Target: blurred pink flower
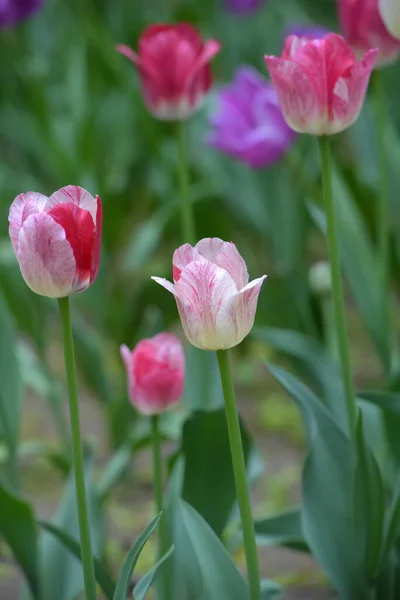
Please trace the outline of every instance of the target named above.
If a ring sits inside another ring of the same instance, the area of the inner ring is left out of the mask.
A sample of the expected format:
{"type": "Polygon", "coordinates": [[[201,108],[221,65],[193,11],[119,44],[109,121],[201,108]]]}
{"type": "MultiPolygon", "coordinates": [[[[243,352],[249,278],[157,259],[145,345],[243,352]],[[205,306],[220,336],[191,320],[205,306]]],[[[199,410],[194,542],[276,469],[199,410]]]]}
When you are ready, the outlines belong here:
{"type": "Polygon", "coordinates": [[[142,415],[153,415],[161,413],[176,404],[180,399],[183,393],[184,383],[185,361],[183,348],[181,343],[175,335],[168,333],[161,333],[151,338],[141,340],[132,351],[126,345],[122,345],[120,349],[127,373],[129,397],[133,405],[142,415]]]}
{"type": "Polygon", "coordinates": [[[145,102],[149,111],[159,119],[168,120],[185,120],[198,108],[212,84],[210,61],[220,51],[220,44],[214,40],[209,40],[203,43],[199,34],[190,24],[180,23],[175,25],[159,24],[152,25],[145,30],[139,41],[139,53],[137,54],[127,46],[119,45],[115,48],[132,61],[139,73],[145,102]]]}
{"type": "Polygon", "coordinates": [[[379,9],[379,0],[337,0],[337,3],[342,34],[357,55],[360,55],[372,48],[378,48],[379,52],[376,66],[383,66],[397,59],[400,53],[400,41],[391,35],[383,22],[379,9]]]}
{"type": "Polygon", "coordinates": [[[20,21],[28,18],[38,11],[44,3],[44,0],[0,0],[0,28],[6,28],[14,25],[20,21]]]}
{"type": "Polygon", "coordinates": [[[64,297],[87,289],[94,281],[98,272],[100,258],[102,223],[102,205],[99,196],[95,198],[83,188],[70,185],[55,192],[49,198],[39,193],[33,192],[23,193],[16,197],[10,208],[9,215],[9,231],[13,248],[17,258],[23,278],[29,287],[38,294],[50,297],[64,297]]]}
{"type": "Polygon", "coordinates": [[[311,40],[291,36],[286,40],[284,49],[280,58],[266,55],[265,60],[275,87],[283,114],[287,122],[295,131],[316,135],[328,135],[337,133],[349,127],[357,118],[362,108],[371,73],[378,53],[377,49],[369,50],[359,62],[346,41],[337,34],[329,34],[321,40],[311,40]]]}
{"type": "Polygon", "coordinates": [[[205,350],[217,350],[230,348],[240,343],[248,334],[253,326],[260,289],[266,275],[248,283],[249,279],[246,264],[233,243],[224,242],[218,238],[205,238],[198,242],[195,247],[186,244],[177,249],[173,256],[173,276],[174,284],[164,278],[152,277],[155,281],[164,287],[175,296],[182,324],[187,338],[192,345],[205,350]]]}

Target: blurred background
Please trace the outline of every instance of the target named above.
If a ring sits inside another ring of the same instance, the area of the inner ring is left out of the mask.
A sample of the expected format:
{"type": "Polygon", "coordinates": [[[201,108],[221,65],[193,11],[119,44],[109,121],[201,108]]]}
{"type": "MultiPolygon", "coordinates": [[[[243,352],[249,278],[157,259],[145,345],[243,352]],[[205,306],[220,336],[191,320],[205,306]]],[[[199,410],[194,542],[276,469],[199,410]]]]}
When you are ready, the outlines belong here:
{"type": "MultiPolygon", "coordinates": [[[[0,28],[0,383],[11,433],[3,425],[0,461],[5,469],[12,458],[19,464],[20,492],[33,502],[41,518],[69,519],[63,483],[69,468],[63,362],[56,302],[34,295],[23,282],[8,236],[8,209],[16,194],[33,189],[47,195],[67,184],[81,185],[102,198],[105,211],[100,275],[90,290],[72,299],[83,430],[95,482],[106,505],[100,528],[102,551],[113,571],[118,569],[135,536],[153,514],[147,422],[138,418],[127,399],[125,374],[118,350],[122,342],[132,347],[139,339],[169,328],[182,336],[174,298],[150,280],[151,274],[170,278],[172,253],[181,243],[177,178],[177,147],[173,126],[150,117],[142,101],[139,80],[130,63],[114,50],[118,42],[136,48],[141,31],[150,23],[186,21],[196,25],[203,38],[219,39],[223,48],[212,64],[216,82],[202,110],[186,124],[187,152],[199,238],[216,236],[234,241],[247,262],[251,278],[269,274],[260,296],[255,331],[233,354],[241,413],[266,469],[259,475],[254,493],[255,515],[277,512],[298,502],[300,469],[304,453],[302,425],[296,408],[269,376],[262,362],[270,357],[298,367],[297,344],[325,343],[329,348],[330,296],[308,273],[312,264],[326,257],[321,220],[317,147],[314,139],[297,136],[279,161],[256,169],[209,146],[210,114],[217,109],[220,87],[232,81],[239,66],[250,65],[267,78],[263,55],[280,54],[286,33],[294,26],[319,26],[338,32],[335,0],[201,0],[70,0],[46,0],[31,18],[0,28]],[[14,449],[6,442],[13,437],[14,449]]],[[[388,366],[388,351],[376,311],[374,241],[374,205],[378,176],[372,98],[367,101],[359,121],[348,131],[333,139],[335,183],[348,289],[348,305],[352,358],[358,386],[376,388],[388,366]]],[[[262,551],[262,573],[289,587],[286,598],[314,600],[331,597],[324,576],[310,557],[290,550],[266,549],[262,551]]],[[[167,455],[173,454],[181,442],[181,426],[188,410],[221,407],[219,380],[211,352],[195,363],[188,348],[187,393],[181,410],[163,420],[167,455]]],[[[392,241],[391,246],[395,286],[399,286],[400,154],[400,67],[397,62],[382,73],[388,93],[392,241]]],[[[17,598],[21,579],[7,548],[0,543],[0,600],[17,598]]],[[[146,547],[141,569],[147,569],[153,557],[155,542],[146,547]]]]}

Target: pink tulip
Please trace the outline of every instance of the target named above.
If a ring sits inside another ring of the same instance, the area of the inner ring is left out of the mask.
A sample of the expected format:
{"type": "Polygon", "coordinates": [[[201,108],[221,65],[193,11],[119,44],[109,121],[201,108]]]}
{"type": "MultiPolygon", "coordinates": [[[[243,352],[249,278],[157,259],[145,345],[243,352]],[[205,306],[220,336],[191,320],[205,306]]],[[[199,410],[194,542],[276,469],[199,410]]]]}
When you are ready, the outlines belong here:
{"type": "Polygon", "coordinates": [[[148,110],[158,118],[165,120],[185,120],[198,108],[212,84],[210,61],[220,51],[220,44],[214,40],[209,40],[203,43],[199,34],[192,26],[186,23],[179,23],[175,25],[161,24],[152,25],[145,30],[139,41],[139,50],[138,55],[126,45],[119,45],[115,48],[133,62],[140,75],[144,97],[148,110]]]}
{"type": "Polygon", "coordinates": [[[383,21],[379,9],[379,0],[337,0],[342,34],[358,56],[372,48],[378,48],[379,52],[377,62],[377,66],[383,66],[394,61],[399,57],[400,51],[400,41],[391,35],[383,21]]]}
{"type": "Polygon", "coordinates": [[[87,289],[94,281],[98,273],[100,258],[102,223],[102,204],[99,197],[94,198],[91,194],[81,187],[69,185],[53,193],[49,198],[39,193],[33,192],[23,193],[16,197],[9,210],[9,232],[13,248],[17,258],[23,278],[29,287],[38,294],[49,297],[64,297],[87,289]]]}
{"type": "Polygon", "coordinates": [[[265,57],[266,64],[275,87],[283,114],[289,126],[297,132],[315,135],[331,135],[344,130],[356,120],[362,108],[371,72],[374,66],[378,53],[378,49],[370,49],[359,62],[346,41],[336,34],[328,34],[324,38],[308,40],[294,36],[287,37],[281,58],[270,56],[265,57]]]}
{"type": "Polygon", "coordinates": [[[120,351],[127,371],[129,396],[132,403],[139,412],[146,415],[153,415],[161,413],[176,404],[182,396],[184,385],[184,378],[185,362],[182,344],[175,335],[168,333],[161,333],[151,338],[141,340],[131,352],[126,345],[122,345],[120,351]]]}
{"type": "Polygon", "coordinates": [[[248,334],[253,326],[259,293],[266,275],[248,283],[249,279],[246,264],[233,243],[224,242],[218,238],[205,238],[197,243],[195,247],[186,244],[177,249],[173,256],[173,276],[174,284],[163,278],[153,277],[155,281],[174,294],[185,333],[190,343],[199,348],[206,350],[217,350],[230,348],[240,343],[248,334]]]}

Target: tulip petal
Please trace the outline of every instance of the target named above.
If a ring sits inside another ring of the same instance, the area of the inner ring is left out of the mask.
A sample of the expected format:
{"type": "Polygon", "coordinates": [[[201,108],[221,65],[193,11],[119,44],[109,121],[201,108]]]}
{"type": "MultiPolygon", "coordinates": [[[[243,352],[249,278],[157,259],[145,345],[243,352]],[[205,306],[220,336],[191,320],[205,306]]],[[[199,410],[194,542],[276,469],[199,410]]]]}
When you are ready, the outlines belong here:
{"type": "Polygon", "coordinates": [[[173,279],[175,283],[179,280],[182,271],[190,262],[197,261],[201,260],[201,255],[196,247],[193,247],[188,243],[181,246],[174,252],[173,257],[173,279]]]}
{"type": "Polygon", "coordinates": [[[101,199],[96,195],[97,209],[95,225],[95,238],[92,259],[91,271],[90,282],[91,283],[96,279],[98,272],[100,264],[101,249],[102,235],[103,213],[103,209],[101,199]]]}
{"type": "Polygon", "coordinates": [[[230,348],[240,343],[248,334],[253,326],[257,307],[258,298],[262,284],[266,277],[265,275],[247,284],[242,290],[223,303],[217,317],[217,326],[220,342],[225,344],[220,349],[230,348]]]}
{"type": "Polygon", "coordinates": [[[185,89],[188,89],[192,84],[193,80],[200,70],[204,68],[221,49],[221,45],[218,41],[214,40],[209,40],[205,42],[203,49],[191,68],[187,79],[185,83],[185,89]]]}
{"type": "Polygon", "coordinates": [[[396,38],[400,38],[400,3],[396,0],[379,0],[379,8],[381,16],[384,22],[386,27],[391,34],[396,38]]]}
{"type": "Polygon", "coordinates": [[[232,278],[227,271],[210,262],[192,262],[182,271],[180,279],[175,286],[178,308],[185,333],[189,341],[198,348],[213,350],[221,348],[217,326],[217,316],[223,304],[237,293],[236,286],[232,278]]]}
{"type": "Polygon", "coordinates": [[[122,44],[118,44],[115,48],[117,51],[126,57],[137,67],[138,67],[140,63],[140,59],[138,55],[129,47],[126,45],[122,44]]]}
{"type": "Polygon", "coordinates": [[[176,290],[176,286],[171,282],[164,278],[157,277],[152,275],[151,279],[155,281],[155,282],[159,284],[170,292],[171,292],[175,297],[177,293],[176,290]]]}
{"type": "Polygon", "coordinates": [[[155,346],[157,360],[162,361],[167,361],[171,367],[181,369],[184,373],[185,361],[183,348],[179,339],[173,334],[166,332],[162,332],[151,338],[155,346]]]}
{"type": "Polygon", "coordinates": [[[33,207],[38,208],[32,212],[42,212],[48,199],[46,196],[36,192],[28,192],[17,195],[10,208],[9,215],[9,232],[14,252],[17,252],[18,246],[18,236],[24,220],[29,216],[28,214],[24,215],[25,208],[28,204],[33,207]]]}
{"type": "Polygon", "coordinates": [[[19,232],[18,241],[17,257],[23,277],[28,286],[36,293],[50,297],[65,297],[74,291],[74,284],[76,269],[76,264],[72,248],[66,238],[64,229],[48,215],[42,212],[28,216],[19,232]]]}
{"type": "Polygon", "coordinates": [[[85,189],[79,186],[68,185],[53,193],[48,200],[46,204],[45,211],[48,212],[55,206],[62,203],[74,203],[82,209],[89,211],[93,219],[93,223],[96,224],[98,203],[96,199],[85,189]]]}
{"type": "Polygon", "coordinates": [[[228,272],[235,283],[238,291],[248,283],[248,274],[246,264],[244,260],[238,251],[234,243],[230,242],[225,242],[218,238],[205,238],[196,243],[196,248],[202,256],[228,272]]]}
{"type": "Polygon", "coordinates": [[[300,132],[305,132],[320,135],[321,125],[325,124],[327,117],[325,113],[327,106],[321,107],[312,82],[299,66],[295,63],[289,60],[280,59],[273,56],[266,56],[265,61],[270,73],[271,78],[276,90],[281,109],[288,124],[295,131],[300,132]]]}
{"type": "Polygon", "coordinates": [[[127,375],[128,389],[128,394],[130,398],[134,398],[134,389],[135,385],[134,376],[134,360],[132,351],[124,344],[120,346],[120,353],[124,363],[127,375]]]}

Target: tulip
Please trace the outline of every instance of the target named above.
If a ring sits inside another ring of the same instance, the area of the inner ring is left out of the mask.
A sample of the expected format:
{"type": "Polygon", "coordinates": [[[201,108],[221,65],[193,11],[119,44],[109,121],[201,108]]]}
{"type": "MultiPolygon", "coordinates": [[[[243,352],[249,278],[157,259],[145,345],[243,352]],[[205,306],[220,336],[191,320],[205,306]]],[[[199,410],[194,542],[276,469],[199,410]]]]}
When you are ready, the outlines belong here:
{"type": "Polygon", "coordinates": [[[38,11],[42,6],[45,0],[3,0],[0,4],[0,28],[6,28],[12,26],[18,22],[27,18],[28,18],[38,11]]]}
{"type": "Polygon", "coordinates": [[[376,66],[383,66],[394,61],[398,58],[400,51],[400,41],[393,37],[386,27],[379,11],[379,0],[337,0],[342,35],[348,42],[356,54],[360,55],[368,50],[372,48],[378,48],[379,52],[376,66]]]}
{"type": "Polygon", "coordinates": [[[329,34],[320,40],[310,40],[293,36],[287,38],[281,58],[266,55],[265,60],[275,87],[283,114],[290,127],[296,131],[320,136],[338,133],[350,126],[357,118],[362,108],[371,73],[378,54],[378,49],[370,49],[359,62],[346,41],[337,34],[329,34]]]}
{"type": "Polygon", "coordinates": [[[396,0],[379,0],[379,9],[381,17],[386,27],[390,33],[396,38],[400,38],[400,3],[396,0]]]}
{"type": "Polygon", "coordinates": [[[36,293],[47,297],[60,298],[85,290],[91,285],[97,276],[100,258],[102,220],[102,205],[99,197],[94,198],[91,194],[81,187],[69,185],[53,193],[49,198],[39,193],[33,192],[23,193],[16,197],[10,208],[9,215],[9,231],[13,248],[20,266],[21,273],[28,286],[36,293]]]}
{"type": "Polygon", "coordinates": [[[214,130],[208,138],[208,143],[215,148],[244,162],[254,168],[268,166],[280,160],[288,152],[294,139],[295,135],[285,122],[273,86],[254,69],[250,67],[242,67],[236,72],[234,81],[220,90],[217,96],[217,108],[211,115],[210,122],[214,130]]]}
{"type": "Polygon", "coordinates": [[[131,352],[126,345],[122,345],[120,351],[127,371],[129,396],[132,403],[139,412],[145,415],[156,415],[175,405],[180,399],[183,394],[185,362],[182,344],[175,335],[168,333],[161,333],[151,338],[141,340],[131,352]]]}
{"type": "Polygon", "coordinates": [[[233,13],[244,15],[250,14],[257,11],[261,6],[263,0],[225,0],[225,5],[227,10],[233,13]]]}
{"type": "Polygon", "coordinates": [[[174,294],[185,334],[190,343],[202,350],[221,350],[236,346],[247,336],[253,326],[259,293],[266,275],[247,283],[249,279],[246,264],[233,243],[224,242],[218,238],[204,238],[193,247],[189,244],[185,244],[176,250],[173,256],[173,276],[174,284],[163,278],[151,277],[158,283],[174,294]]]}
{"type": "Polygon", "coordinates": [[[219,52],[220,44],[214,40],[210,40],[203,43],[198,32],[190,24],[180,23],[176,25],[158,24],[150,26],[142,35],[139,41],[139,50],[138,54],[125,45],[118,45],[116,49],[132,61],[139,73],[145,102],[149,111],[159,119],[180,121],[186,119],[194,113],[199,107],[212,84],[210,61],[219,52]]]}

